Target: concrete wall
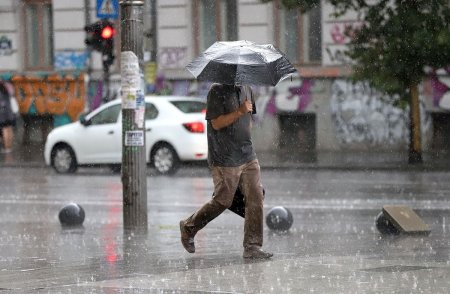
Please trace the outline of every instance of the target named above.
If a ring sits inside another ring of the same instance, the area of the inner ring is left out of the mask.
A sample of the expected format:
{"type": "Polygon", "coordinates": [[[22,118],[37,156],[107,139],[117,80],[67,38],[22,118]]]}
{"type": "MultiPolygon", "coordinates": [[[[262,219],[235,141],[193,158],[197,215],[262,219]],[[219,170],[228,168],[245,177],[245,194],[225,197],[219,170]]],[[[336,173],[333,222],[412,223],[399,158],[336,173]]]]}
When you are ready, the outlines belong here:
{"type": "MultiPolygon", "coordinates": [[[[336,78],[338,79],[300,79],[292,81],[283,81],[269,93],[260,93],[257,108],[259,112],[255,126],[254,135],[255,142],[260,150],[268,150],[281,147],[279,142],[290,140],[281,138],[286,135],[293,136],[299,136],[301,140],[309,140],[304,135],[315,134],[315,150],[366,150],[370,149],[385,150],[406,150],[409,142],[409,110],[396,107],[387,102],[389,98],[379,94],[362,83],[354,85],[349,80],[336,78]],[[280,115],[290,115],[295,118],[303,115],[315,115],[315,130],[304,131],[300,126],[298,133],[283,133],[284,129],[280,125],[280,115]]],[[[433,126],[430,113],[425,111],[425,101],[431,99],[422,87],[421,95],[422,135],[424,150],[429,149],[433,136],[433,126]]]]}
{"type": "MultiPolygon", "coordinates": [[[[301,78],[295,77],[293,81],[284,81],[274,88],[259,87],[254,89],[258,96],[258,114],[255,118],[254,139],[258,149],[270,150],[281,148],[288,136],[298,136],[291,142],[298,142],[308,136],[313,136],[317,150],[402,149],[407,148],[408,134],[408,110],[396,108],[384,102],[383,97],[362,84],[354,86],[345,80],[345,73],[349,62],[343,54],[348,40],[344,35],[345,28],[359,26],[356,13],[349,13],[337,20],[330,16],[333,8],[322,0],[322,65],[299,65],[301,78]],[[291,114],[294,131],[285,132],[280,122],[291,114]],[[312,117],[315,122],[312,130],[306,130],[299,124],[312,117]]],[[[157,2],[158,23],[157,28],[158,33],[157,64],[158,86],[162,93],[205,96],[210,85],[206,83],[197,83],[183,67],[196,56],[193,20],[193,0],[166,0],[157,2]]],[[[70,73],[87,72],[89,66],[92,71],[86,93],[87,108],[91,109],[102,102],[98,91],[101,87],[102,72],[101,55],[94,51],[90,58],[84,44],[84,25],[96,21],[96,0],[53,0],[53,10],[55,73],[70,73]]],[[[33,74],[24,72],[23,61],[21,2],[13,0],[0,0],[0,43],[4,45],[0,51],[0,76],[4,78],[12,75],[33,74]]],[[[261,43],[274,43],[275,31],[273,3],[264,4],[257,0],[238,0],[239,39],[245,39],[261,43]]],[[[424,82],[421,89],[422,107],[422,126],[425,150],[432,143],[433,123],[430,117],[430,112],[442,113],[450,109],[450,72],[441,71],[424,82]]],[[[119,77],[120,61],[118,57],[112,67],[112,93],[120,83],[119,77]]],[[[116,21],[116,55],[120,56],[120,23],[116,21]]]]}
{"type": "Polygon", "coordinates": [[[158,25],[158,45],[157,58],[158,70],[165,75],[168,79],[177,78],[189,78],[188,74],[183,68],[189,61],[194,54],[194,43],[192,35],[193,30],[192,23],[191,1],[187,0],[171,0],[169,1],[158,1],[158,25]]]}
{"type": "Polygon", "coordinates": [[[19,57],[21,53],[19,43],[20,45],[20,37],[19,28],[17,25],[19,19],[19,15],[15,12],[19,9],[16,1],[12,0],[1,0],[0,5],[0,71],[11,71],[21,67],[21,63],[19,57]]]}
{"type": "Polygon", "coordinates": [[[72,1],[68,0],[61,0],[59,1],[54,1],[52,6],[53,10],[54,45],[54,65],[56,70],[70,71],[71,70],[83,70],[86,68],[89,56],[84,43],[85,35],[84,28],[86,24],[86,13],[84,0],[76,0],[72,1]]]}
{"type": "Polygon", "coordinates": [[[245,1],[239,1],[238,11],[239,23],[239,39],[247,40],[262,44],[267,43],[273,43],[273,26],[271,23],[272,13],[271,4],[261,4],[261,2],[257,0],[247,0],[245,1]]]}
{"type": "MultiPolygon", "coordinates": [[[[89,56],[84,43],[85,35],[84,27],[86,24],[86,15],[85,0],[59,0],[52,2],[53,13],[54,61],[54,69],[59,72],[87,70],[89,56]]],[[[23,14],[21,1],[9,0],[2,0],[0,3],[0,40],[11,43],[11,50],[7,49],[0,49],[0,74],[10,73],[12,74],[24,72],[23,58],[24,50],[23,40],[24,36],[24,21],[22,15],[23,14]]],[[[101,75],[102,68],[101,55],[95,51],[92,55],[92,61],[91,65],[94,75],[101,75]]],[[[89,18],[88,23],[96,21],[95,12],[96,0],[89,0],[89,18]]]]}

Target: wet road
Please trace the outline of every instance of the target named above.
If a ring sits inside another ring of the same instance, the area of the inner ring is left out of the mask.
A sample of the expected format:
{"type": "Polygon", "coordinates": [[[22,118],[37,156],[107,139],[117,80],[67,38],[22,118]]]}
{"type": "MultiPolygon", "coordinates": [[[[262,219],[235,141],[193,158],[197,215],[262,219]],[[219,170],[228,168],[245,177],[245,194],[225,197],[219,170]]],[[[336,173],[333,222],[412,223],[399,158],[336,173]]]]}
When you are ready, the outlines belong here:
{"type": "Polygon", "coordinates": [[[443,171],[426,172],[420,171],[381,170],[372,172],[317,169],[299,170],[293,169],[263,170],[263,181],[266,191],[265,212],[275,205],[282,205],[290,209],[294,216],[294,224],[287,234],[272,233],[265,225],[265,248],[275,254],[271,261],[247,262],[242,259],[243,220],[231,212],[227,212],[212,222],[196,236],[197,253],[191,255],[185,252],[179,241],[178,221],[191,213],[212,195],[212,181],[204,167],[184,168],[174,177],[155,176],[149,171],[148,184],[149,232],[145,235],[123,233],[122,224],[122,189],[119,176],[102,169],[83,169],[73,176],[61,176],[46,168],[3,168],[0,173],[0,292],[9,293],[277,293],[449,293],[450,255],[449,225],[450,219],[450,173],[443,171]],[[383,236],[376,230],[374,221],[382,206],[388,204],[410,205],[431,228],[430,236],[383,236]],[[60,208],[70,201],[78,202],[87,211],[83,228],[62,229],[57,217],[60,208]]]}

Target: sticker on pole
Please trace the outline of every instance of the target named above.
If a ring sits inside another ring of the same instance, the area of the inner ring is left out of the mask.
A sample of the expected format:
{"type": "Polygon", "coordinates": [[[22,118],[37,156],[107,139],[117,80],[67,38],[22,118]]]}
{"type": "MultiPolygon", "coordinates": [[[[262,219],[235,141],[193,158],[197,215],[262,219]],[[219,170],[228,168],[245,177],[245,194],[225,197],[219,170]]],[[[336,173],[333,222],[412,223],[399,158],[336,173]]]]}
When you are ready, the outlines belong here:
{"type": "Polygon", "coordinates": [[[135,109],[136,107],[137,101],[136,101],[140,92],[140,69],[138,59],[134,52],[130,51],[121,52],[121,85],[122,107],[124,109],[135,109]]]}
{"type": "Polygon", "coordinates": [[[136,109],[134,110],[135,118],[135,122],[138,128],[144,128],[145,107],[145,98],[143,92],[140,90],[138,90],[136,100],[136,109]]]}
{"type": "Polygon", "coordinates": [[[144,146],[144,132],[142,131],[126,131],[125,134],[125,146],[144,146]]]}
{"type": "Polygon", "coordinates": [[[143,107],[139,107],[141,108],[138,108],[134,111],[135,115],[135,122],[138,128],[144,128],[145,118],[145,108],[143,107]]]}

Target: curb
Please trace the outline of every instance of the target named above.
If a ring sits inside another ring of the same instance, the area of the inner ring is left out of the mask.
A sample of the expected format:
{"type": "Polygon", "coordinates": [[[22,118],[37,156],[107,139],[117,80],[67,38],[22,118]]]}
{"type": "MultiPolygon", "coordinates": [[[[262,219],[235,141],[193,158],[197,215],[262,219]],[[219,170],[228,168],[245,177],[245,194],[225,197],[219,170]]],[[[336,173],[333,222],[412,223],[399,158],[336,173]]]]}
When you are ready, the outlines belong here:
{"type": "MultiPolygon", "coordinates": [[[[310,164],[304,164],[300,163],[296,164],[265,164],[260,161],[261,169],[272,170],[291,170],[295,169],[314,170],[323,170],[346,171],[364,171],[368,172],[373,171],[387,171],[391,170],[396,171],[408,171],[415,172],[419,171],[423,172],[436,171],[450,171],[450,165],[435,165],[428,163],[421,165],[414,165],[402,164],[394,165],[390,164],[382,165],[382,164],[362,166],[358,165],[344,165],[310,164]]],[[[31,162],[22,162],[0,163],[0,167],[11,168],[50,168],[43,162],[31,162]]]]}

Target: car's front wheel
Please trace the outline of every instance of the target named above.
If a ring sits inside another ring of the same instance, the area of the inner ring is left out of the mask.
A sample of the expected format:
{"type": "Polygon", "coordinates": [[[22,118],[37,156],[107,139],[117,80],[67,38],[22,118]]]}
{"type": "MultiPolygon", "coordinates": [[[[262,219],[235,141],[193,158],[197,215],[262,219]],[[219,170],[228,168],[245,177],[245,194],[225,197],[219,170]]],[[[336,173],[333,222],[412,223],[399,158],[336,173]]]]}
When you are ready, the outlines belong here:
{"type": "Polygon", "coordinates": [[[152,151],[151,155],[151,159],[152,163],[156,170],[159,174],[168,175],[174,174],[178,170],[179,166],[179,159],[177,154],[173,147],[168,144],[158,144],[152,151]]]}
{"type": "Polygon", "coordinates": [[[52,151],[51,158],[52,166],[57,173],[74,173],[77,169],[77,163],[75,155],[73,151],[69,146],[65,145],[60,145],[55,147],[52,151]]]}

